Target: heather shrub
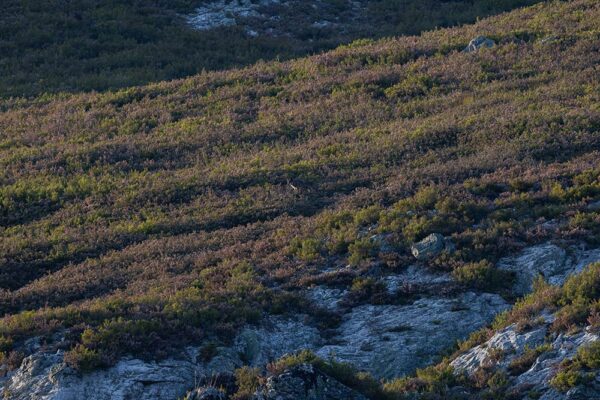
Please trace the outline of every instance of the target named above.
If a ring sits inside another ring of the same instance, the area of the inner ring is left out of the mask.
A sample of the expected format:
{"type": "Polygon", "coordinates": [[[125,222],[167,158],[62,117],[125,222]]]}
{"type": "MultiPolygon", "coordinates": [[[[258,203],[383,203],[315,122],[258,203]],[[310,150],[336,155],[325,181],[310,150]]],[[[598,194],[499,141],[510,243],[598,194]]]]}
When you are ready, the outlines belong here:
{"type": "Polygon", "coordinates": [[[555,376],[551,379],[550,384],[556,389],[562,392],[565,392],[574,387],[587,382],[592,378],[585,375],[579,371],[573,370],[565,370],[557,372],[555,376]]]}
{"type": "Polygon", "coordinates": [[[574,387],[588,382],[594,379],[595,375],[594,371],[600,367],[600,342],[593,342],[589,344],[582,346],[578,349],[577,353],[573,359],[563,361],[559,370],[551,380],[550,383],[555,389],[565,392],[574,387]]]}
{"type": "Polygon", "coordinates": [[[368,260],[373,257],[377,255],[378,247],[376,243],[369,238],[363,238],[355,241],[349,245],[348,249],[349,253],[348,262],[352,265],[358,265],[363,261],[368,260]]]}
{"type": "Polygon", "coordinates": [[[320,255],[322,245],[320,241],[316,239],[305,239],[303,240],[295,238],[290,244],[291,252],[299,258],[304,261],[315,261],[320,255]]]}
{"type": "Polygon", "coordinates": [[[415,377],[404,377],[391,380],[385,383],[383,389],[385,394],[393,398],[401,398],[412,393],[424,393],[440,395],[444,395],[449,386],[456,382],[456,378],[452,372],[452,367],[446,364],[442,363],[438,365],[416,370],[415,377]]]}
{"type": "Polygon", "coordinates": [[[473,288],[482,289],[494,290],[502,288],[507,288],[511,287],[514,277],[512,273],[495,268],[491,263],[486,260],[483,260],[478,262],[465,264],[454,269],[452,273],[453,277],[460,283],[473,288]]]}
{"type": "Polygon", "coordinates": [[[232,398],[242,400],[240,399],[250,398],[258,388],[260,383],[261,374],[258,368],[251,368],[245,365],[244,367],[236,369],[234,373],[236,385],[237,385],[237,391],[232,398]]]}
{"type": "Polygon", "coordinates": [[[108,365],[107,360],[96,350],[89,349],[89,348],[82,344],[78,344],[72,349],[66,352],[64,358],[65,363],[76,370],[84,372],[89,372],[108,365]]]}
{"type": "Polygon", "coordinates": [[[387,288],[385,284],[372,278],[359,278],[354,279],[351,286],[345,301],[351,304],[364,302],[368,302],[372,304],[384,304],[390,300],[387,288]]]}

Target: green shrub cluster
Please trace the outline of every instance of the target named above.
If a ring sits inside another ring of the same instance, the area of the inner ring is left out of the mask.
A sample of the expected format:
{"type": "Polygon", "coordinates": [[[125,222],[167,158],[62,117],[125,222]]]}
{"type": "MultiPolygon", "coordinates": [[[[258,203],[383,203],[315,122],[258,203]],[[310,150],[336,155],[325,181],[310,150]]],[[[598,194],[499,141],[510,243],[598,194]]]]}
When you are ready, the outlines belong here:
{"type": "Polygon", "coordinates": [[[592,342],[590,345],[580,347],[574,358],[563,362],[560,369],[552,379],[550,383],[555,388],[560,391],[566,392],[573,387],[586,383],[594,379],[597,373],[593,371],[600,368],[600,342],[592,342]]]}
{"type": "Polygon", "coordinates": [[[475,263],[468,263],[455,268],[452,273],[454,277],[458,282],[467,286],[479,289],[496,290],[502,288],[510,288],[514,280],[514,275],[510,272],[501,270],[495,267],[486,260],[483,260],[475,263]]]}

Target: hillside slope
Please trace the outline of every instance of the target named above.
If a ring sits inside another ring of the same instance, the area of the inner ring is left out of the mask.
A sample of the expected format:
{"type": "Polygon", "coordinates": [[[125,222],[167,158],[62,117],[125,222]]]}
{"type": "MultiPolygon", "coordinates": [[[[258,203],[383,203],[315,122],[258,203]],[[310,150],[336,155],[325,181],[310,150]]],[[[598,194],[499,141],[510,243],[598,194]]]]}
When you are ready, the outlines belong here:
{"type": "Polygon", "coordinates": [[[405,0],[352,1],[348,0],[287,1],[255,0],[101,0],[4,0],[0,23],[0,97],[33,96],[48,93],[115,89],[193,75],[206,69],[213,70],[251,64],[259,60],[286,59],[329,49],[362,37],[376,38],[401,34],[416,34],[423,30],[455,25],[536,2],[532,0],[475,0],[471,1],[405,0]],[[199,25],[198,20],[209,21],[199,25]]]}
{"type": "Polygon", "coordinates": [[[599,258],[600,228],[600,73],[600,3],[590,0],[546,3],[489,18],[470,26],[432,31],[416,37],[357,42],[317,56],[286,62],[259,63],[245,69],[204,73],[188,79],[111,92],[0,101],[0,267],[1,349],[7,387],[27,374],[47,373],[40,390],[56,391],[55,382],[63,382],[71,391],[91,384],[72,371],[95,372],[94,391],[101,376],[110,392],[125,370],[145,373],[133,386],[148,398],[157,398],[156,370],[175,368],[171,358],[186,358],[193,347],[195,361],[178,362],[188,379],[168,388],[173,397],[192,385],[198,371],[228,371],[243,364],[261,366],[279,356],[305,347],[355,363],[380,378],[391,378],[436,361],[438,353],[485,324],[531,287],[531,278],[539,272],[555,284],[599,258]],[[430,258],[415,260],[410,246],[434,233],[445,242],[430,258]],[[495,46],[464,53],[470,40],[483,34],[495,42],[495,46]],[[267,354],[251,350],[263,343],[274,348],[267,354]],[[410,343],[410,352],[392,351],[410,343]],[[66,377],[57,380],[56,364],[66,377]]]}

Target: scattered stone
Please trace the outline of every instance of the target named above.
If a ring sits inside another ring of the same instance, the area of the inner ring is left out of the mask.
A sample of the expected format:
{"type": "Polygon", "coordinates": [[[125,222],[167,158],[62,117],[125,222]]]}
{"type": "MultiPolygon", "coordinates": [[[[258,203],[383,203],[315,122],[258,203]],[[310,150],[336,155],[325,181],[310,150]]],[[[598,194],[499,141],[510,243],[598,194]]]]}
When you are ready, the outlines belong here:
{"type": "Polygon", "coordinates": [[[206,30],[218,27],[236,25],[236,19],[240,18],[257,17],[261,16],[258,10],[262,6],[278,3],[278,0],[238,0],[234,1],[222,0],[208,2],[197,9],[194,14],[188,17],[188,23],[196,29],[201,30],[206,30]]]}
{"type": "Polygon", "coordinates": [[[464,49],[464,52],[470,53],[471,52],[475,52],[482,48],[490,48],[494,46],[495,46],[495,42],[492,40],[483,36],[478,36],[470,41],[468,46],[464,49]]]}
{"type": "Polygon", "coordinates": [[[243,27],[248,37],[267,36],[298,36],[297,24],[299,24],[313,30],[341,30],[352,29],[353,23],[365,21],[365,11],[368,2],[364,0],[347,2],[341,11],[338,7],[321,0],[205,0],[189,15],[185,17],[189,25],[194,29],[205,31],[217,28],[236,26],[243,27]],[[298,10],[304,10],[308,7],[314,9],[316,13],[305,13],[298,10]],[[314,19],[314,15],[319,15],[318,21],[314,19]]]}
{"type": "Polygon", "coordinates": [[[411,247],[411,251],[414,257],[419,260],[431,259],[440,254],[446,245],[443,235],[436,233],[432,233],[424,239],[418,243],[414,243],[411,247]]]}

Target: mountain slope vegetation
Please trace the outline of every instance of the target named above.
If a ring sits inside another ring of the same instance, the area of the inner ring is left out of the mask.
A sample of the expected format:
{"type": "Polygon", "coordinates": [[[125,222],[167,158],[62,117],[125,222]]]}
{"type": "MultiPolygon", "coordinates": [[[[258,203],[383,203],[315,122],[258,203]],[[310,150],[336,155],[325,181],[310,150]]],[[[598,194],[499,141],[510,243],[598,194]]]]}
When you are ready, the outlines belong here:
{"type": "Polygon", "coordinates": [[[423,30],[473,21],[479,17],[534,3],[530,0],[421,1],[384,0],[360,2],[360,12],[349,13],[356,2],[345,0],[328,0],[312,4],[290,1],[290,6],[264,7],[269,17],[284,15],[281,22],[283,31],[278,34],[251,35],[240,25],[196,31],[185,20],[197,7],[214,2],[209,0],[142,1],[116,0],[93,1],[89,0],[5,0],[0,18],[0,96],[35,96],[46,92],[106,90],[189,76],[207,69],[211,70],[249,64],[261,59],[289,58],[328,49],[361,37],[378,37],[401,34],[414,34],[423,30]],[[342,16],[336,28],[313,26],[326,14],[342,16]]]}
{"type": "Polygon", "coordinates": [[[409,245],[436,231],[451,239],[457,248],[420,266],[452,273],[461,288],[488,289],[504,294],[509,279],[494,265],[500,256],[529,244],[553,239],[594,244],[600,243],[600,169],[597,163],[600,149],[600,4],[593,0],[544,3],[486,19],[469,26],[431,31],[420,36],[356,42],[319,55],[287,62],[262,62],[243,69],[203,73],[190,78],[103,93],[63,94],[0,100],[0,272],[1,346],[3,362],[14,366],[22,355],[17,345],[31,336],[44,336],[49,343],[57,332],[65,333],[69,363],[83,371],[110,365],[126,354],[159,358],[185,343],[231,339],[240,326],[260,320],[265,313],[282,314],[309,310],[313,323],[323,330],[336,323],[336,316],[305,299],[298,290],[316,283],[349,287],[359,302],[398,302],[378,295],[377,284],[360,277],[399,271],[414,262],[409,245]],[[481,35],[492,38],[498,45],[470,53],[462,51],[472,38],[481,35]],[[383,254],[373,234],[385,235],[395,251],[383,254]]]}

